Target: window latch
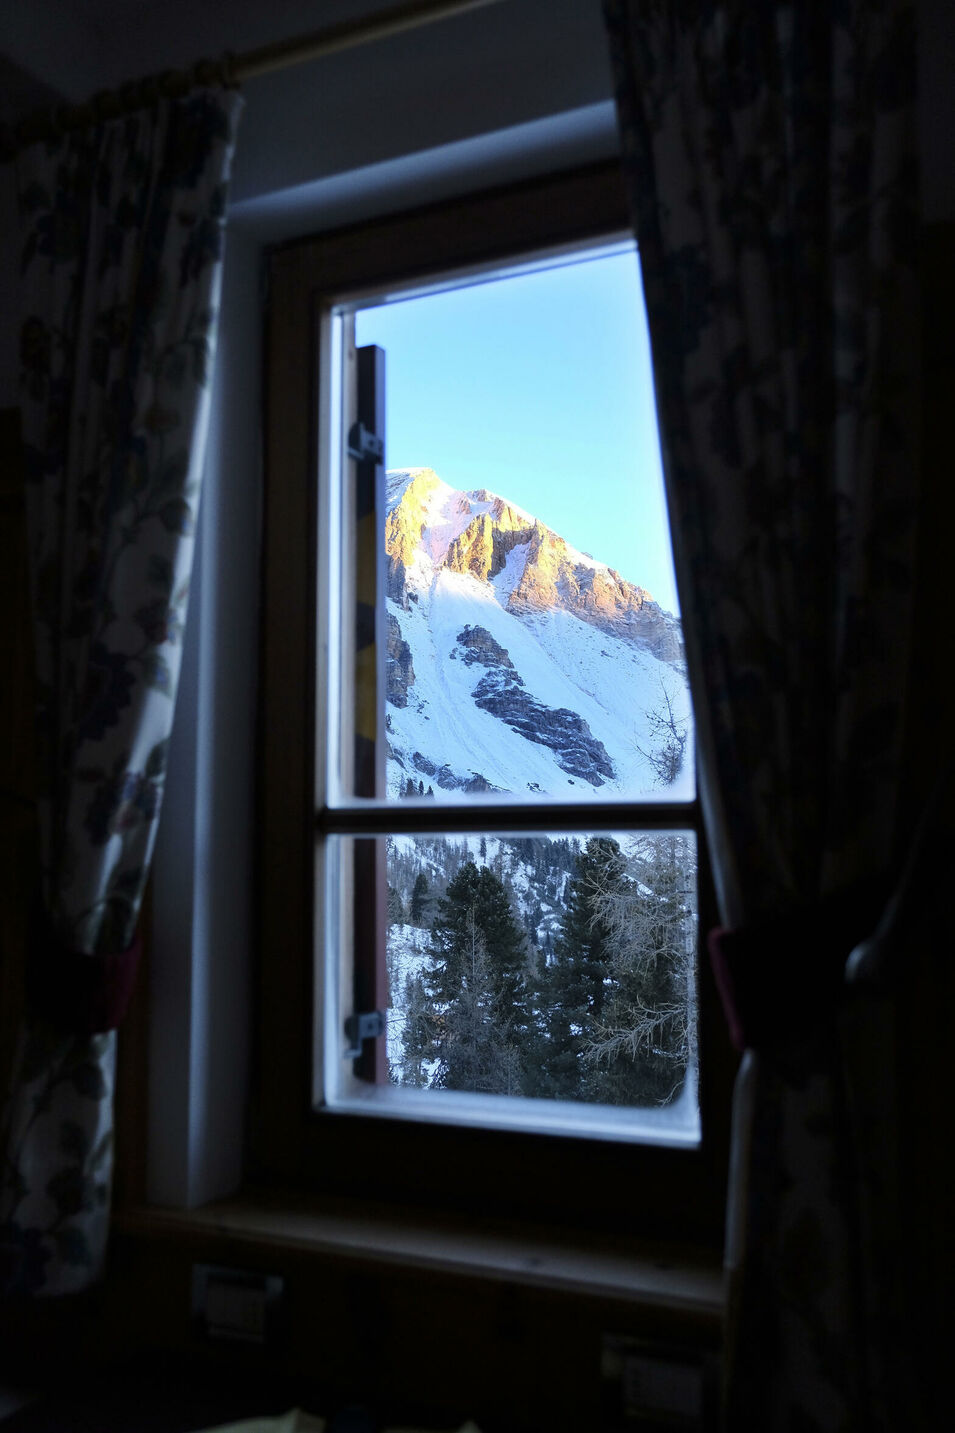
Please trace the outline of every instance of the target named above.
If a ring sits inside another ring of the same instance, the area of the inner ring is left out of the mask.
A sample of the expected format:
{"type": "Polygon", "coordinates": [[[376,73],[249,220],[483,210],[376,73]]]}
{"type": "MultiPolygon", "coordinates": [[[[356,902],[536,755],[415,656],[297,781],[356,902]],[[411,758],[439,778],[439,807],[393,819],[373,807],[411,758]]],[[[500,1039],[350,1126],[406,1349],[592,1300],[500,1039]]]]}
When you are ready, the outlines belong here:
{"type": "Polygon", "coordinates": [[[386,1016],[384,1011],[375,1010],[366,1012],[355,1013],[347,1017],[344,1023],[344,1028],[348,1046],[343,1052],[343,1058],[358,1059],[362,1053],[362,1042],[366,1039],[374,1039],[382,1036],[386,1029],[386,1016]]]}
{"type": "Polygon", "coordinates": [[[384,440],[368,429],[362,421],[356,421],[349,430],[347,448],[348,456],[360,462],[370,461],[381,464],[384,460],[384,440]]]}

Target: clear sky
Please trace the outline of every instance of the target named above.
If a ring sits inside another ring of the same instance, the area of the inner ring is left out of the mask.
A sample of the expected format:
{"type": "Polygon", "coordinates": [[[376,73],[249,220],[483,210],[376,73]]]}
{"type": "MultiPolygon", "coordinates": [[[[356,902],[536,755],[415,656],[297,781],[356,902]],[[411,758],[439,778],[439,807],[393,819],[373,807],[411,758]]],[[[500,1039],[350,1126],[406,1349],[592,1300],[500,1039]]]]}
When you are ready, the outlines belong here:
{"type": "Polygon", "coordinates": [[[386,352],[386,459],[388,468],[431,467],[450,486],[464,490],[485,487],[531,513],[575,546],[649,591],[668,611],[678,611],[667,530],[643,296],[635,249],[362,309],[356,315],[358,345],[379,344],[386,352]]]}

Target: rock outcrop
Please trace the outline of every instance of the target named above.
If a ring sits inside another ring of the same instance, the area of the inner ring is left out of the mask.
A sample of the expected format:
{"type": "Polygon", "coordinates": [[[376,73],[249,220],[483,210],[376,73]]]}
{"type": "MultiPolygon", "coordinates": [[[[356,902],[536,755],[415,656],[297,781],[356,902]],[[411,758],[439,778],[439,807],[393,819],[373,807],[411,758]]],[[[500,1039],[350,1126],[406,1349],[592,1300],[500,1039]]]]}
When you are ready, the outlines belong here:
{"type": "Polygon", "coordinates": [[[389,611],[387,618],[386,675],[386,701],[396,707],[401,708],[407,706],[409,689],[414,683],[415,677],[410,646],[402,637],[399,623],[396,617],[389,611]]]}
{"type": "Polygon", "coordinates": [[[468,665],[479,663],[486,667],[502,667],[514,671],[514,666],[507,652],[484,627],[477,625],[467,625],[457,635],[457,642],[464,650],[463,661],[468,665]]]}
{"type": "Polygon", "coordinates": [[[549,707],[529,694],[508,653],[484,627],[469,624],[456,637],[464,652],[463,660],[468,664],[479,663],[487,669],[473,691],[473,700],[479,708],[497,717],[526,739],[550,748],[562,770],[596,787],[615,776],[613,765],[602,743],[594,737],[586,721],[570,709],[549,707]]]}
{"type": "Polygon", "coordinates": [[[499,792],[501,788],[494,786],[482,774],[472,771],[466,777],[454,772],[450,766],[446,764],[439,766],[419,751],[414,751],[412,759],[414,767],[425,775],[429,776],[440,788],[447,790],[460,790],[470,793],[488,793],[499,792]]]}
{"type": "Polygon", "coordinates": [[[551,748],[560,769],[597,788],[615,777],[615,771],[606,749],[593,735],[587,723],[580,715],[565,708],[551,708],[528,694],[518,674],[494,670],[483,676],[473,693],[473,700],[478,707],[498,718],[527,740],[551,748]]]}
{"type": "Polygon", "coordinates": [[[498,499],[492,510],[478,513],[459,536],[449,544],[443,565],[450,571],[469,574],[482,581],[490,580],[503,570],[509,552],[528,541],[531,529],[525,516],[498,499]]]}

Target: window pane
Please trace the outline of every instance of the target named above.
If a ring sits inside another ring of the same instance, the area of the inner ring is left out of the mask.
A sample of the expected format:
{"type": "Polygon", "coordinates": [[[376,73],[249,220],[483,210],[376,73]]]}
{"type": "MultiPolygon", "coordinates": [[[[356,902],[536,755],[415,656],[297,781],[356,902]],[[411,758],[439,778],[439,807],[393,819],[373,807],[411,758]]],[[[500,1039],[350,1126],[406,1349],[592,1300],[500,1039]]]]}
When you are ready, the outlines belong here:
{"type": "Polygon", "coordinates": [[[387,964],[389,991],[387,1050],[390,1081],[400,1087],[534,1099],[669,1110],[674,1123],[697,1122],[695,968],[697,914],[696,841],[693,832],[387,837],[387,964]]]}
{"type": "Polygon", "coordinates": [[[636,253],[630,245],[609,254],[356,309],[356,345],[378,344],[386,353],[387,511],[383,526],[387,573],[387,794],[392,799],[514,795],[517,799],[690,799],[694,792],[692,720],[662,489],[648,344],[636,253]]]}

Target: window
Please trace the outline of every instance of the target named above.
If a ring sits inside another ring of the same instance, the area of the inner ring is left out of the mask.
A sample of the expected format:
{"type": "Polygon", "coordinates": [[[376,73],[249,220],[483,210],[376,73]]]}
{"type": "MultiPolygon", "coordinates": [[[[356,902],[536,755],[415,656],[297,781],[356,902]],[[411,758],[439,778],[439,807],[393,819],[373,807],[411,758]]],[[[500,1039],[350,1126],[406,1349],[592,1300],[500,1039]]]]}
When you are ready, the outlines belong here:
{"type": "MultiPolygon", "coordinates": [[[[438,294],[469,302],[454,276],[480,277],[479,304],[487,310],[498,286],[559,277],[571,257],[605,263],[629,253],[620,187],[610,166],[439,206],[277,251],[270,262],[260,876],[260,1075],[254,1149],[261,1172],[302,1179],[325,1190],[493,1211],[712,1234],[720,1227],[721,1100],[706,988],[697,1021],[691,986],[672,979],[664,1001],[680,1006],[682,1026],[642,1040],[641,1080],[631,1083],[634,998],[617,971],[595,959],[591,993],[575,1006],[558,979],[566,968],[570,906],[584,941],[597,913],[636,907],[654,881],[671,891],[670,947],[695,944],[697,821],[689,764],[681,762],[689,731],[676,628],[659,608],[637,603],[628,620],[660,627],[642,644],[637,701],[658,684],[657,712],[640,712],[627,765],[578,696],[545,700],[528,667],[547,658],[567,690],[567,638],[538,613],[535,648],[515,662],[503,637],[520,631],[505,600],[532,571],[525,561],[530,529],[551,545],[561,540],[512,493],[446,484],[432,471],[392,470],[389,493],[355,498],[355,482],[374,483],[374,442],[336,469],[336,454],[361,451],[381,425],[383,356],[374,344],[376,326],[395,355],[398,310],[438,304],[438,294]],[[404,521],[410,505],[442,508],[430,525],[432,569],[455,546],[447,603],[426,617],[425,590],[408,575],[421,556],[400,546],[422,523],[404,521]],[[352,1025],[361,1058],[345,1057],[344,1018],[391,1006],[391,1033],[373,1041],[352,1025]],[[437,888],[426,957],[419,931],[428,870],[437,888]],[[362,552],[354,503],[376,538],[362,552]],[[475,540],[489,548],[479,584],[475,540]],[[389,642],[392,709],[384,711],[389,642]],[[636,1217],[631,1191],[644,1189],[636,1217]],[[369,674],[368,651],[382,658],[369,674]]],[[[604,626],[573,620],[588,642],[576,659],[627,684],[625,651],[604,626]]],[[[576,585],[609,580],[601,563],[570,549],[576,585]]]]}

